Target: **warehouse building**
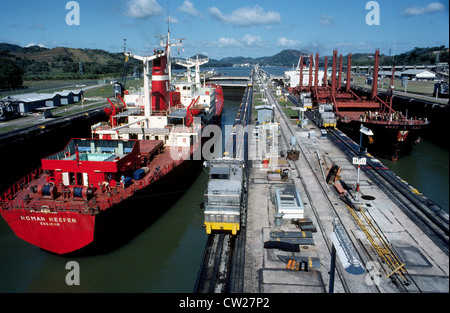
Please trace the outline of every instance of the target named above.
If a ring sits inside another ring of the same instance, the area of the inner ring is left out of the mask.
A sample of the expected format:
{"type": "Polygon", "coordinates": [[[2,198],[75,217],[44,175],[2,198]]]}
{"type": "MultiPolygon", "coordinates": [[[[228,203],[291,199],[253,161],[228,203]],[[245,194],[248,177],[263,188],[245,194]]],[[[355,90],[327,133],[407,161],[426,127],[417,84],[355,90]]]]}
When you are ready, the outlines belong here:
{"type": "Polygon", "coordinates": [[[81,101],[83,94],[83,90],[78,90],[74,91],[66,91],[54,93],[40,93],[42,94],[34,93],[30,93],[26,94],[9,96],[2,99],[2,100],[7,101],[14,102],[18,103],[18,113],[22,115],[33,112],[42,110],[44,108],[49,108],[49,109],[63,105],[72,104],[81,101]]]}

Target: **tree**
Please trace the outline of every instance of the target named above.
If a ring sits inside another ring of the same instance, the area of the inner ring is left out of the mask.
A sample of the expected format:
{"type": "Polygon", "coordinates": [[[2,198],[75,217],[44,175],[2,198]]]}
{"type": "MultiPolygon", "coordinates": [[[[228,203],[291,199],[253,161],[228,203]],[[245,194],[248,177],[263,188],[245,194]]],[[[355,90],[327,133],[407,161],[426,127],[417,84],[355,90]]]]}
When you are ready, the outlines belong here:
{"type": "Polygon", "coordinates": [[[0,89],[18,88],[22,87],[23,81],[23,77],[24,71],[16,62],[11,60],[7,58],[0,58],[0,89]]]}

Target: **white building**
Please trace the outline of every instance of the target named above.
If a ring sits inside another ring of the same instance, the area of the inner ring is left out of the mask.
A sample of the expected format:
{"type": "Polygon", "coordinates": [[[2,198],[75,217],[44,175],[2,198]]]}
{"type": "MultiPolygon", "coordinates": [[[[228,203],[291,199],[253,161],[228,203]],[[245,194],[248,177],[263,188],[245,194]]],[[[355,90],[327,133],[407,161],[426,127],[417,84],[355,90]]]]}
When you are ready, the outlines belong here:
{"type": "MultiPolygon", "coordinates": [[[[296,70],[288,71],[285,72],[285,78],[288,83],[289,81],[289,86],[292,87],[296,87],[300,85],[300,71],[301,70],[297,69],[296,70]]],[[[302,86],[308,86],[309,82],[309,67],[304,67],[302,72],[303,78],[303,82],[302,86]]],[[[324,72],[323,70],[319,70],[318,77],[318,86],[322,86],[324,76],[324,72]]],[[[313,68],[311,85],[314,86],[315,82],[315,69],[313,68]]]]}
{"type": "MultiPolygon", "coordinates": [[[[289,71],[285,71],[285,79],[287,83],[288,83],[290,87],[294,88],[300,85],[300,65],[301,59],[300,57],[297,66],[295,69],[289,71]]],[[[310,70],[309,59],[308,55],[304,59],[302,75],[302,82],[301,86],[308,86],[309,82],[309,68],[310,70]]],[[[319,69],[318,76],[318,86],[322,86],[323,80],[325,75],[324,70],[319,69]]],[[[315,59],[313,59],[312,76],[311,86],[314,86],[315,82],[315,59]]]]}
{"type": "Polygon", "coordinates": [[[400,73],[402,77],[407,77],[412,80],[435,80],[436,78],[436,74],[428,70],[422,69],[411,69],[400,73]]]}

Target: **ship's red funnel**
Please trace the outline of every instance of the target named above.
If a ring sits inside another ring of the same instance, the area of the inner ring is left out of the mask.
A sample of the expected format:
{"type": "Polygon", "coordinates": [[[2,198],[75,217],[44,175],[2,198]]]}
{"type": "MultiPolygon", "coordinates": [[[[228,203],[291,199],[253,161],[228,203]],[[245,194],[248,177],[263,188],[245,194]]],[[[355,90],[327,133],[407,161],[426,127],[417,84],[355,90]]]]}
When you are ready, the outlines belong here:
{"type": "Polygon", "coordinates": [[[170,83],[167,62],[167,55],[163,54],[162,56],[157,58],[153,60],[152,81],[152,89],[151,98],[152,108],[153,112],[166,111],[169,107],[169,98],[170,100],[169,87],[170,83]]]}

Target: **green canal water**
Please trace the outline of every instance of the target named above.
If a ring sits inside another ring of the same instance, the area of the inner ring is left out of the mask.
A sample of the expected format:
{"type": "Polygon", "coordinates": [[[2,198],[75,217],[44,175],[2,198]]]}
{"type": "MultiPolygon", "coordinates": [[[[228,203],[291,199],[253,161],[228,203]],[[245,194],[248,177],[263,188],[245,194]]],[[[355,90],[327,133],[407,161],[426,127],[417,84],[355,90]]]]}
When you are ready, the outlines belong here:
{"type": "Polygon", "coordinates": [[[195,282],[207,236],[202,226],[202,216],[198,205],[203,199],[204,188],[209,176],[205,173],[201,173],[193,185],[175,205],[137,237],[128,244],[108,254],[84,257],[67,258],[47,253],[16,238],[2,219],[0,229],[0,249],[2,257],[0,261],[0,292],[43,292],[56,293],[60,292],[107,293],[119,292],[123,293],[132,292],[166,293],[171,292],[192,292],[195,282]],[[70,261],[76,261],[80,268],[80,285],[70,286],[66,284],[66,276],[71,268],[66,271],[66,263],[70,261]]]}
{"type": "Polygon", "coordinates": [[[418,145],[414,146],[410,155],[402,157],[398,162],[394,162],[380,158],[380,161],[421,193],[429,198],[445,211],[449,213],[449,151],[425,140],[418,145]]]}

